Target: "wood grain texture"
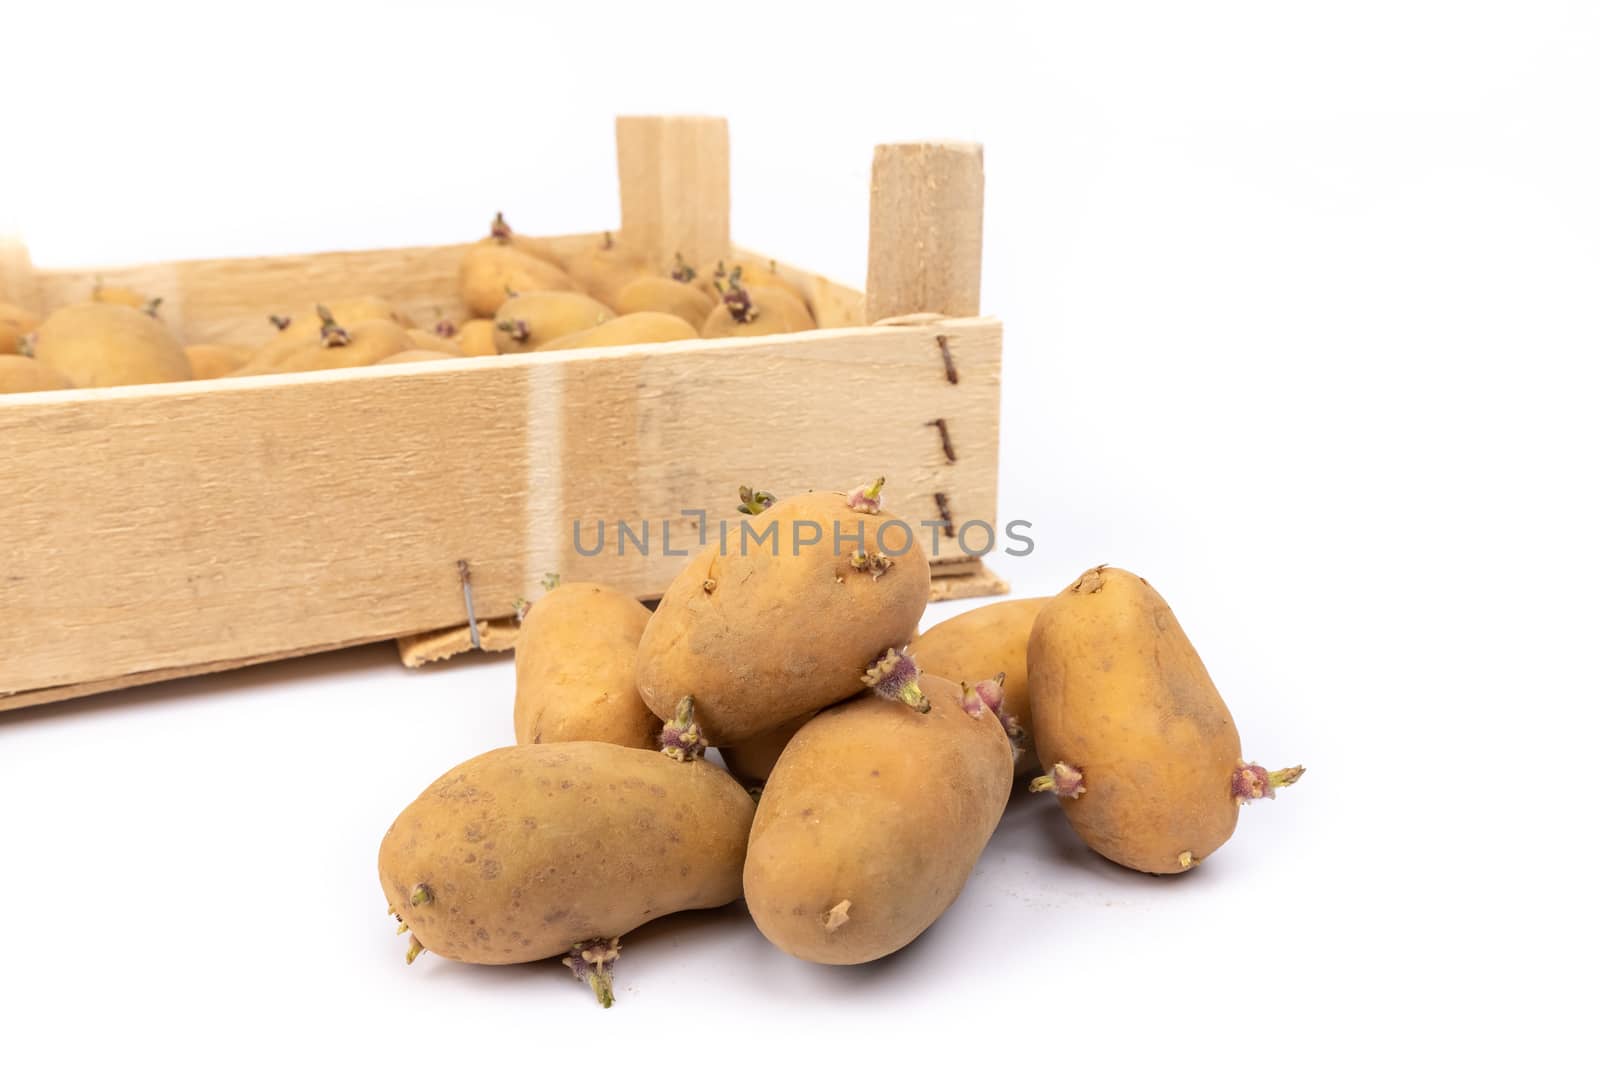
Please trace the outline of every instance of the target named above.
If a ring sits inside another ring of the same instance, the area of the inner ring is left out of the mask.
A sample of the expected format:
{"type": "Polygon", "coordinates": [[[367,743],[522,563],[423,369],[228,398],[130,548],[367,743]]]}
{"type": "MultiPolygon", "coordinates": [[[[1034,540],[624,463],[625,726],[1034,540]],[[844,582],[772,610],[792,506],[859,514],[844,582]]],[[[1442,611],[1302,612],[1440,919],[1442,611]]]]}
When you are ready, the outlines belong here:
{"type": "MultiPolygon", "coordinates": [[[[294,311],[317,302],[372,295],[383,296],[420,323],[431,324],[441,318],[459,319],[466,314],[458,294],[458,272],[467,244],[251,258],[176,261],[138,266],[36,271],[37,306],[46,311],[89,298],[97,282],[128,287],[162,299],[161,318],[187,343],[220,343],[252,346],[264,343],[275,333],[266,316],[294,311]]],[[[554,250],[575,252],[601,239],[598,233],[540,239],[554,250]]]]}
{"type": "Polygon", "coordinates": [[[621,240],[625,245],[644,251],[660,269],[669,270],[678,252],[693,266],[727,257],[730,247],[730,180],[728,124],[725,118],[690,116],[619,116],[615,124],[621,207],[621,240]]]}
{"type": "Polygon", "coordinates": [[[1008,595],[1012,590],[1007,581],[986,566],[980,566],[975,572],[934,577],[929,602],[939,602],[958,599],[1008,595]]]}
{"type": "Polygon", "coordinates": [[[34,272],[26,246],[19,237],[9,234],[0,234],[0,301],[37,313],[42,310],[34,272]]]}
{"type": "MultiPolygon", "coordinates": [[[[414,668],[432,662],[444,660],[473,650],[470,628],[464,624],[415,635],[401,637],[396,640],[396,647],[403,666],[414,668]]],[[[520,623],[513,615],[505,618],[478,620],[480,650],[486,652],[513,651],[520,623]]]]}
{"type": "MultiPolygon", "coordinates": [[[[461,624],[466,619],[455,561],[470,560],[477,612],[502,618],[544,573],[613,584],[644,598],[659,594],[702,535],[733,514],[736,486],[753,483],[782,495],[889,477],[888,506],[912,525],[930,551],[936,492],[945,494],[957,521],[995,519],[1001,326],[993,320],[970,320],[528,355],[0,398],[0,434],[8,453],[0,559],[0,696],[379,640],[461,624]],[[959,462],[949,463],[928,421],[941,417],[958,429],[959,462]],[[947,382],[937,338],[943,336],[963,369],[959,387],[947,382]],[[650,538],[648,555],[619,532],[619,519],[650,538]]],[[[935,559],[963,554],[945,537],[935,559]]]]}
{"type": "Polygon", "coordinates": [[[933,312],[952,317],[979,315],[984,184],[982,145],[953,142],[917,142],[876,146],[873,164],[865,322],[917,312],[933,312]]]}
{"type": "Polygon", "coordinates": [[[315,655],[365,643],[353,642],[288,650],[270,654],[166,668],[138,673],[0,695],[0,712],[54,703],[113,691],[217,673],[293,658],[315,655]]]}
{"type": "MultiPolygon", "coordinates": [[[[0,697],[0,712],[66,701],[105,692],[221,672],[286,659],[312,655],[351,646],[335,645],[289,650],[275,654],[190,665],[75,684],[36,689],[0,697]]],[[[465,653],[471,649],[468,627],[461,625],[396,639],[396,648],[405,667],[417,667],[465,653]]],[[[973,573],[933,575],[930,602],[964,598],[1006,595],[1010,590],[1009,584],[984,566],[973,573]]],[[[515,617],[480,621],[480,638],[484,652],[499,653],[513,651],[517,629],[515,617]]]]}

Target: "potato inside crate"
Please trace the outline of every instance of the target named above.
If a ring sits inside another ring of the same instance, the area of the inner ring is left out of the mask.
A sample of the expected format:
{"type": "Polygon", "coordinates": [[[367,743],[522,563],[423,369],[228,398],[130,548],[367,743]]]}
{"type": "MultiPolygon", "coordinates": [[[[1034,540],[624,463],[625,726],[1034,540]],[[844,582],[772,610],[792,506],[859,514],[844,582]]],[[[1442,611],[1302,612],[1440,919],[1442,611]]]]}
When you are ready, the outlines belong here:
{"type": "MultiPolygon", "coordinates": [[[[978,558],[997,517],[1000,323],[976,316],[982,192],[981,154],[974,145],[880,145],[875,163],[867,294],[778,261],[775,267],[805,294],[819,328],[807,332],[0,397],[0,437],[10,458],[0,550],[0,710],[396,637],[409,664],[472,647],[459,564],[468,564],[480,646],[508,645],[518,599],[535,597],[544,574],[609,583],[646,599],[659,595],[704,534],[736,516],[737,487],[749,483],[785,495],[888,477],[888,508],[907,521],[933,563],[936,597],[995,594],[1005,586],[978,558]]],[[[106,270],[33,270],[19,241],[0,248],[0,298],[44,312],[84,298],[97,281],[163,296],[162,315],[189,343],[260,343],[270,312],[378,293],[422,324],[461,314],[456,278],[466,245],[172,263],[106,270]]],[[[769,260],[728,242],[726,125],[721,120],[642,117],[617,120],[623,215],[615,238],[666,266],[685,248],[701,263],[724,255],[769,260]]],[[[552,247],[582,249],[605,239],[602,231],[542,239],[552,247]]]]}
{"type": "MultiPolygon", "coordinates": [[[[49,310],[90,299],[96,285],[117,286],[162,297],[159,316],[186,342],[257,346],[272,338],[269,316],[310,308],[315,303],[380,295],[425,329],[444,318],[459,323],[469,316],[457,293],[461,258],[472,244],[239,259],[198,260],[133,267],[34,272],[34,305],[49,310]]],[[[863,324],[864,298],[860,292],[748,250],[730,247],[729,256],[774,263],[781,274],[805,292],[820,329],[863,324]]],[[[598,232],[538,239],[565,255],[601,245],[607,234],[598,232]]]]}

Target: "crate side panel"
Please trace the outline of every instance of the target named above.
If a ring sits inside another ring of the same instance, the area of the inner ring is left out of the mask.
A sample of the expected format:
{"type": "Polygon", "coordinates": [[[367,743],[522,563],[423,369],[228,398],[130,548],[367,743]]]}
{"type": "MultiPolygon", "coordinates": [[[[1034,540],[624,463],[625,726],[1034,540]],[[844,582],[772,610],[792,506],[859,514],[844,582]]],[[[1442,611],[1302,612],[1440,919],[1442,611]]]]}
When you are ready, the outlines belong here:
{"type": "MultiPolygon", "coordinates": [[[[736,525],[736,488],[746,484],[785,496],[817,489],[844,489],[886,474],[888,508],[908,522],[931,557],[955,561],[967,555],[942,529],[938,498],[942,493],[955,522],[995,520],[1000,352],[1000,325],[988,319],[916,328],[860,329],[789,335],[686,358],[631,359],[618,366],[582,361],[566,366],[561,463],[548,480],[559,487],[563,534],[551,556],[529,561],[528,573],[554,571],[579,580],[610,582],[643,597],[659,595],[703,540],[716,540],[723,520],[736,525]],[[939,335],[964,362],[960,388],[946,380],[939,335]],[[956,463],[948,461],[934,420],[942,418],[959,444],[956,463]],[[622,533],[618,521],[651,536],[648,553],[622,533]]],[[[530,494],[530,506],[545,509],[551,502],[530,494]]]]}
{"type": "Polygon", "coordinates": [[[296,375],[253,389],[240,382],[101,391],[55,402],[0,405],[0,435],[8,454],[0,527],[0,692],[406,633],[464,618],[454,561],[470,558],[479,602],[504,612],[522,587],[522,501],[527,480],[522,403],[530,368],[466,375],[296,375]]]}
{"type": "MultiPolygon", "coordinates": [[[[955,522],[994,520],[1001,328],[991,320],[960,321],[480,360],[13,398],[0,402],[0,437],[10,451],[0,545],[0,693],[410,634],[465,622],[455,560],[470,560],[478,615],[503,616],[547,574],[607,582],[644,598],[661,593],[705,530],[732,513],[738,485],[755,484],[783,495],[889,476],[889,504],[932,550],[942,494],[955,522]],[[938,340],[942,336],[961,368],[960,386],[949,384],[938,340]],[[648,552],[619,535],[618,519],[650,537],[648,552]],[[950,463],[932,420],[945,419],[958,459],[950,463]]],[[[950,538],[940,538],[937,559],[966,555],[950,538]]]]}

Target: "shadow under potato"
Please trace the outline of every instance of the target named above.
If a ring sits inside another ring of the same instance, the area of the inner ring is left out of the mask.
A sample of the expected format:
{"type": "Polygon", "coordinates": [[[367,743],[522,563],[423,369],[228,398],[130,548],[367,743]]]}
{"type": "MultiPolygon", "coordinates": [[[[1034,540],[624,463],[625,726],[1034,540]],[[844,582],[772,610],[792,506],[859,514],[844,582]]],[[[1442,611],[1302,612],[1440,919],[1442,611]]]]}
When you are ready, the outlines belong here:
{"type": "MultiPolygon", "coordinates": [[[[698,949],[742,937],[759,936],[741,900],[717,908],[693,910],[662,916],[621,937],[621,954],[614,968],[619,1008],[626,999],[657,993],[668,996],[680,996],[682,990],[653,967],[681,947],[685,941],[692,941],[698,949]],[[656,976],[639,984],[638,979],[654,971],[656,976]]],[[[429,954],[422,955],[412,967],[423,972],[428,980],[473,986],[527,986],[531,996],[534,985],[552,989],[554,994],[570,995],[579,1006],[593,995],[557,957],[509,965],[468,964],[429,954]]]]}
{"type": "Polygon", "coordinates": [[[1094,852],[1075,831],[1057,799],[1050,795],[1030,794],[1025,779],[1017,784],[1001,822],[986,851],[1005,857],[1019,856],[1045,867],[1064,878],[1085,877],[1091,879],[1089,887],[1102,889],[1118,885],[1146,889],[1156,885],[1171,887],[1181,882],[1206,878],[1206,867],[1203,863],[1179,875],[1154,875],[1124,867],[1094,852]]]}

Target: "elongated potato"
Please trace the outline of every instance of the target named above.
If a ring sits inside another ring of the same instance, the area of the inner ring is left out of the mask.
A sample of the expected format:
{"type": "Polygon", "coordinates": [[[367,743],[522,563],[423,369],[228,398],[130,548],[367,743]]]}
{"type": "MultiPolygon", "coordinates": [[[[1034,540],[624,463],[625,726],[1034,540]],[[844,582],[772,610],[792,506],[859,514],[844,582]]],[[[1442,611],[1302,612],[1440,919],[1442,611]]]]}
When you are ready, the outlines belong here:
{"type": "Polygon", "coordinates": [[[930,593],[929,565],[908,524],[876,509],[876,499],[863,500],[864,486],[851,495],[819,492],[793,497],[728,528],[726,544],[711,543],[673,580],[646,628],[639,648],[638,689],[657,717],[669,718],[681,698],[692,695],[708,743],[732,746],[861,691],[863,673],[888,647],[898,647],[911,639],[930,593]]]}
{"type": "Polygon", "coordinates": [[[584,291],[613,308],[619,303],[622,290],[636,279],[653,274],[649,262],[636,251],[623,247],[608,231],[596,243],[564,257],[561,264],[570,276],[584,291]]]}
{"type": "Polygon", "coordinates": [[[189,380],[192,373],[179,343],[162,323],[149,315],[120,304],[92,302],[66,306],[52,313],[38,328],[33,345],[34,358],[68,378],[78,387],[129,385],[189,380]]]}
{"type": "Polygon", "coordinates": [[[769,313],[775,310],[782,315],[791,332],[815,329],[816,323],[807,305],[785,287],[756,287],[759,302],[764,303],[769,313]]]}
{"type": "Polygon", "coordinates": [[[499,354],[495,342],[495,324],[493,319],[483,318],[474,318],[464,322],[454,336],[455,342],[465,356],[482,356],[499,354]]]}
{"type": "Polygon", "coordinates": [[[669,278],[653,276],[644,276],[631,281],[619,291],[616,311],[622,315],[647,311],[662,312],[675,315],[689,323],[697,325],[705,320],[714,308],[716,300],[698,287],[669,278]]]}
{"type": "Polygon", "coordinates": [[[619,316],[591,328],[556,338],[539,346],[538,351],[607,347],[620,345],[697,339],[699,335],[694,327],[677,316],[661,312],[639,312],[619,316]]]}
{"type": "Polygon", "coordinates": [[[510,293],[536,291],[569,291],[577,289],[572,280],[558,267],[512,246],[492,243],[472,246],[463,256],[459,274],[459,287],[462,300],[474,316],[492,316],[510,293]]]}
{"type": "Polygon", "coordinates": [[[504,353],[535,351],[540,346],[563,336],[592,328],[616,317],[608,306],[582,293],[566,291],[537,291],[520,294],[505,301],[494,314],[494,342],[498,351],[504,353]]]}
{"type": "Polygon", "coordinates": [[[231,374],[249,364],[255,357],[255,351],[237,346],[221,344],[196,344],[184,347],[184,354],[190,365],[192,377],[196,380],[206,380],[218,378],[231,374]]]}
{"type": "Polygon", "coordinates": [[[434,331],[414,327],[406,330],[413,351],[429,351],[447,356],[458,357],[465,355],[456,343],[434,331]]]}
{"type": "Polygon", "coordinates": [[[20,393],[73,388],[72,382],[55,370],[29,357],[0,353],[0,394],[20,393]]]}
{"type": "Polygon", "coordinates": [[[714,298],[719,297],[718,283],[726,286],[733,271],[738,270],[744,284],[769,288],[782,288],[805,308],[806,296],[803,290],[783,277],[772,260],[761,261],[747,257],[739,257],[734,259],[718,261],[697,272],[694,281],[702,290],[714,298]]]}
{"type": "Polygon", "coordinates": [[[305,331],[303,326],[297,326],[301,319],[287,316],[270,316],[269,320],[277,331],[257,349],[253,358],[238,371],[245,374],[269,373],[286,358],[317,338],[318,330],[305,331]]]}
{"type": "Polygon", "coordinates": [[[319,306],[343,326],[352,327],[359,323],[376,320],[386,320],[407,329],[413,326],[411,319],[385,298],[378,296],[363,296],[325,301],[323,304],[300,307],[268,317],[278,332],[262,349],[263,354],[271,355],[281,350],[286,351],[295,342],[316,340],[320,337],[323,323],[318,310],[319,306]]]}
{"type": "Polygon", "coordinates": [[[976,608],[939,623],[916,638],[910,646],[921,671],[974,686],[1003,675],[1003,701],[999,713],[1000,720],[1018,749],[1017,775],[1030,774],[1039,764],[1033,747],[1027,659],[1028,642],[1036,618],[1050,597],[1011,600],[976,608]]]}
{"type": "Polygon", "coordinates": [[[304,342],[281,358],[275,369],[280,372],[290,372],[367,366],[403,352],[415,350],[416,346],[405,328],[388,319],[368,319],[347,328],[327,314],[328,309],[322,309],[324,324],[320,338],[304,342]]]}
{"type": "Polygon", "coordinates": [[[815,323],[805,305],[784,288],[750,284],[740,285],[737,270],[722,300],[700,326],[703,337],[754,336],[814,329],[815,323]]]}
{"type": "Polygon", "coordinates": [[[571,742],[499,748],[463,763],[439,778],[401,813],[382,840],[377,863],[385,897],[414,940],[407,961],[423,950],[468,963],[512,964],[575,952],[568,962],[609,1004],[609,976],[584,967],[605,965],[616,952],[615,939],[656,917],[679,911],[721,906],[737,899],[754,802],[726,772],[700,760],[681,762],[664,754],[595,742],[571,742]]]}
{"type": "Polygon", "coordinates": [[[1233,834],[1240,805],[1299,779],[1301,767],[1272,773],[1242,760],[1239,737],[1230,713],[1199,657],[1166,602],[1145,580],[1124,570],[1100,566],[1089,571],[1042,609],[1029,639],[1028,662],[1033,725],[1039,759],[1051,772],[1034,782],[1035,791],[1055,792],[1072,826],[1093,850],[1121,865],[1151,874],[1184,872],[1219,848],[1233,834]]]}
{"type": "Polygon", "coordinates": [[[718,750],[728,770],[743,783],[762,783],[768,778],[787,745],[799,731],[813,716],[808,714],[800,718],[741,742],[737,747],[722,747],[718,750]]]}
{"type": "Polygon", "coordinates": [[[907,945],[931,925],[958,896],[1003,813],[1012,785],[1012,749],[997,719],[988,712],[975,718],[963,710],[958,685],[926,674],[919,681],[932,709],[926,715],[870,694],[818,713],[785,748],[762,793],[751,834],[743,888],[752,917],[765,937],[787,953],[816,963],[857,964],[880,958],[907,945]]]}
{"type": "Polygon", "coordinates": [[[523,618],[516,640],[515,736],[519,744],[573,741],[601,741],[632,748],[653,749],[663,725],[640,698],[634,684],[638,644],[651,613],[636,598],[606,586],[590,583],[563,583],[534,603],[523,618]]]}

